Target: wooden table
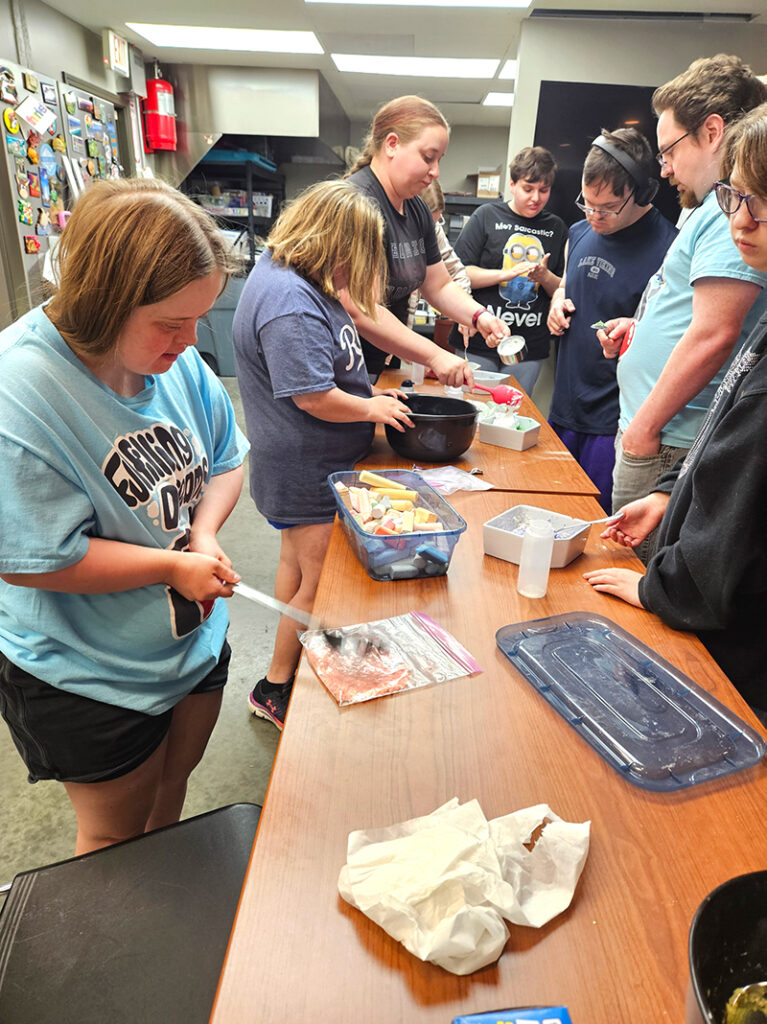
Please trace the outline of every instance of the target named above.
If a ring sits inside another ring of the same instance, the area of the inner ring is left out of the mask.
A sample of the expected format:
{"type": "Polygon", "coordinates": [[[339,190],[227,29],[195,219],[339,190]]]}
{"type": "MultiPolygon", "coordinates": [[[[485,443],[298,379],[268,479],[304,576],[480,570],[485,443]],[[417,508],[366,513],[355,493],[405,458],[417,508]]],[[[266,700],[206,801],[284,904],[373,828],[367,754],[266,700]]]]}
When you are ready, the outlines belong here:
{"type": "MultiPolygon", "coordinates": [[[[598,495],[598,489],[570,453],[529,397],[525,395],[520,411],[522,415],[530,417],[541,424],[538,442],[534,447],[521,452],[479,442],[479,430],[468,451],[461,457],[449,463],[467,471],[476,468],[482,469],[484,477],[498,489],[504,490],[571,494],[598,495]]],[[[412,468],[413,462],[396,454],[388,444],[383,425],[378,425],[374,446],[361,465],[377,471],[383,468],[412,468]]],[[[403,371],[386,371],[378,382],[380,387],[396,387],[404,378],[403,371]]],[[[443,394],[443,388],[434,381],[427,381],[416,389],[420,393],[443,394]]],[[[470,394],[471,400],[484,401],[483,395],[470,394]]],[[[517,386],[512,378],[512,385],[517,386]]]]}
{"type": "Polygon", "coordinates": [[[308,1020],[331,1024],[449,1023],[456,1014],[512,1006],[567,1004],[574,1024],[682,1024],[687,983],[687,933],[695,908],[707,893],[730,876],[765,867],[767,770],[762,766],[671,794],[650,793],[625,782],[558,716],[495,648],[494,633],[502,625],[577,609],[602,613],[639,637],[755,726],[756,720],[694,637],[672,631],[651,615],[593,591],[580,577],[588,568],[617,563],[638,567],[633,554],[601,540],[593,527],[584,555],[564,569],[552,570],[547,597],[533,602],[516,593],[516,566],[482,554],[481,524],[511,505],[523,502],[592,519],[600,512],[596,500],[580,496],[460,492],[449,499],[468,523],[445,578],[377,584],[367,577],[335,525],[314,610],[329,623],[348,624],[416,610],[427,612],[466,645],[484,668],[481,675],[339,709],[304,661],[298,674],[212,1018],[215,1024],[281,1024],[308,1020]],[[511,938],[497,964],[462,979],[416,959],[338,896],[336,885],[350,830],[387,825],[430,812],[452,797],[478,799],[488,819],[543,801],[568,821],[592,821],[591,849],[571,907],[540,930],[511,926],[511,938]]]}

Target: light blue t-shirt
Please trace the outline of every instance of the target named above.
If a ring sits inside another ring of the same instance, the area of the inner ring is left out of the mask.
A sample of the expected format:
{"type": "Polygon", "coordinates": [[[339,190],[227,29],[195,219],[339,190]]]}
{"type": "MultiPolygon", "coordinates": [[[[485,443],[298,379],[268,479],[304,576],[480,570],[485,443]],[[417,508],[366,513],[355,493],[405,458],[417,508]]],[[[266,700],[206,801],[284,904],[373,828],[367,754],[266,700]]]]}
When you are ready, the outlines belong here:
{"type": "MultiPolygon", "coordinates": [[[[76,564],[87,552],[89,537],[106,538],[153,548],[182,550],[187,546],[190,516],[211,477],[239,466],[247,450],[247,442],[236,426],[229,396],[192,347],[166,373],[145,377],[146,388],[134,397],[119,396],[92,374],[74,354],[39,307],[0,333],[0,574],[52,572],[76,564]]],[[[229,617],[224,601],[193,603],[166,585],[154,585],[116,593],[84,595],[13,586],[0,580],[0,649],[13,663],[54,686],[112,704],[158,714],[175,704],[214,667],[223,644],[229,617]]]]}
{"type": "MultiPolygon", "coordinates": [[[[660,269],[648,282],[637,311],[637,323],[633,341],[619,360],[617,374],[620,391],[620,428],[624,432],[656,383],[672,351],[692,321],[694,283],[704,278],[726,278],[758,284],[762,289],[746,318],[739,338],[733,348],[733,355],[738,351],[760,317],[767,309],[767,274],[754,270],[744,263],[731,238],[728,219],[720,210],[713,190],[686,221],[670,248],[660,269]]],[[[701,426],[707,410],[729,365],[730,358],[696,397],[667,423],[661,433],[661,443],[674,447],[690,448],[701,426]]]]}

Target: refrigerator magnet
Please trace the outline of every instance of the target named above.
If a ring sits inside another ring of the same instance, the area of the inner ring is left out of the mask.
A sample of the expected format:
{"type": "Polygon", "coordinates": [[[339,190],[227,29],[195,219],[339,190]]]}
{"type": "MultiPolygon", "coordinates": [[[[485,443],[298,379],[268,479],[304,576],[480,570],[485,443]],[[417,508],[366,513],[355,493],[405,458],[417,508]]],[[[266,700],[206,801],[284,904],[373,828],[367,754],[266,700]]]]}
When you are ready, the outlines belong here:
{"type": "Polygon", "coordinates": [[[73,115],[77,108],[77,99],[74,93],[64,93],[64,103],[68,114],[73,115]]]}
{"type": "Polygon", "coordinates": [[[88,159],[86,162],[86,168],[87,172],[91,177],[95,177],[96,173],[96,165],[94,159],[88,159]]]}
{"type": "Polygon", "coordinates": [[[3,120],[8,132],[12,134],[18,134],[20,130],[19,120],[14,110],[10,108],[5,108],[3,112],[3,120]]]}
{"type": "Polygon", "coordinates": [[[103,178],[107,178],[107,167],[106,160],[100,156],[98,159],[98,169],[99,177],[103,178]]]}
{"type": "Polygon", "coordinates": [[[67,178],[67,172],[66,168],[63,163],[58,165],[57,170],[57,176],[58,180],[62,183],[66,182],[67,178]]]}
{"type": "Polygon", "coordinates": [[[36,254],[40,252],[42,244],[39,238],[33,235],[24,235],[23,238],[26,254],[36,254]]]}
{"type": "Polygon", "coordinates": [[[80,137],[82,133],[82,124],[78,117],[70,115],[68,115],[68,124],[69,132],[72,137],[80,137]]]}
{"type": "Polygon", "coordinates": [[[94,159],[98,157],[98,143],[92,139],[87,139],[87,150],[88,156],[94,159]]]}
{"type": "Polygon", "coordinates": [[[32,146],[28,146],[26,152],[27,158],[32,165],[37,165],[39,162],[39,154],[36,148],[32,146]]]}
{"type": "Polygon", "coordinates": [[[85,96],[77,96],[77,105],[79,109],[92,115],[94,112],[94,108],[92,100],[85,96]]]}
{"type": "Polygon", "coordinates": [[[55,118],[48,128],[48,134],[51,136],[55,136],[57,129],[57,122],[55,118]]]}
{"type": "Polygon", "coordinates": [[[42,204],[46,206],[50,205],[51,198],[50,193],[50,182],[48,173],[45,168],[46,167],[40,166],[39,177],[41,197],[42,204]]]}
{"type": "Polygon", "coordinates": [[[62,153],[66,152],[66,143],[63,134],[57,134],[51,142],[51,146],[54,151],[62,152],[62,153]]]}
{"type": "Polygon", "coordinates": [[[41,83],[41,89],[42,97],[45,103],[51,106],[56,106],[57,102],[55,85],[47,83],[41,83]]]}
{"type": "Polygon", "coordinates": [[[58,164],[53,150],[49,144],[43,143],[39,149],[39,155],[40,163],[45,169],[49,179],[56,175],[58,164]]]}
{"type": "Polygon", "coordinates": [[[15,104],[18,100],[18,91],[15,82],[15,76],[12,70],[6,66],[0,66],[0,100],[9,103],[15,104]]]}
{"type": "Polygon", "coordinates": [[[38,211],[38,217],[35,229],[38,236],[43,235],[48,235],[50,232],[50,217],[48,212],[45,208],[38,211]]]}
{"type": "Polygon", "coordinates": [[[26,143],[21,137],[15,138],[12,136],[7,136],[6,141],[7,151],[15,157],[26,158],[26,143]]]}
{"type": "Polygon", "coordinates": [[[37,92],[39,88],[39,81],[37,77],[30,72],[24,71],[22,77],[25,88],[31,93],[37,92]]]}
{"type": "Polygon", "coordinates": [[[28,199],[30,195],[29,184],[28,178],[23,178],[16,177],[16,182],[18,194],[21,199],[28,199]]]}
{"type": "Polygon", "coordinates": [[[36,198],[40,198],[40,185],[38,172],[34,171],[28,172],[29,192],[30,196],[36,198]]]}
{"type": "Polygon", "coordinates": [[[31,205],[27,200],[19,199],[18,202],[18,218],[20,223],[32,226],[33,222],[33,209],[31,205]]]}

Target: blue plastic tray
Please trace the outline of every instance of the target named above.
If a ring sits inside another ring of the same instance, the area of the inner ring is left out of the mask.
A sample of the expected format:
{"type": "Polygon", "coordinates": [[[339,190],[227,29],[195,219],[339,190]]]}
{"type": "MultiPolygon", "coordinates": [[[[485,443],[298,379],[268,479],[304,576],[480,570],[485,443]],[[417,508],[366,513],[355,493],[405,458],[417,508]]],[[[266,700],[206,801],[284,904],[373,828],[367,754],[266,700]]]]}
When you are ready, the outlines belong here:
{"type": "Polygon", "coordinates": [[[633,784],[649,790],[672,791],[712,779],[758,764],[767,748],[758,734],[727,708],[636,638],[606,618],[581,611],[502,627],[495,635],[499,649],[547,701],[610,765],[633,784]]]}

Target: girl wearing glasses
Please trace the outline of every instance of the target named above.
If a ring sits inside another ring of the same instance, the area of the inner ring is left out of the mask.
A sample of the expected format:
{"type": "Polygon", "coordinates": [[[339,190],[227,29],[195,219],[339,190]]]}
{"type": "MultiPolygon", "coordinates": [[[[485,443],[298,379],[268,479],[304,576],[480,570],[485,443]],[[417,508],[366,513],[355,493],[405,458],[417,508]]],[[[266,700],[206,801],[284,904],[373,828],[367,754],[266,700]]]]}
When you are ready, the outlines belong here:
{"type": "MultiPolygon", "coordinates": [[[[764,510],[767,500],[767,386],[767,315],[763,315],[728,371],[689,454],[644,498],[626,505],[620,526],[610,526],[601,536],[634,548],[660,523],[657,551],[644,575],[614,567],[584,574],[594,588],[656,613],[671,627],[695,631],[760,718],[767,724],[767,679],[764,666],[764,623],[767,618],[767,548],[764,537],[764,510]]],[[[767,271],[767,106],[760,105],[730,129],[725,145],[723,172],[730,180],[716,183],[716,194],[720,207],[729,220],[731,235],[745,263],[756,270],[767,271]]]]}

